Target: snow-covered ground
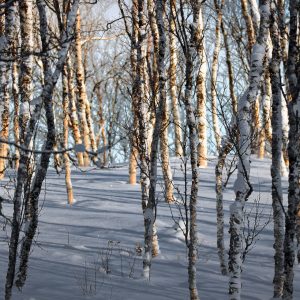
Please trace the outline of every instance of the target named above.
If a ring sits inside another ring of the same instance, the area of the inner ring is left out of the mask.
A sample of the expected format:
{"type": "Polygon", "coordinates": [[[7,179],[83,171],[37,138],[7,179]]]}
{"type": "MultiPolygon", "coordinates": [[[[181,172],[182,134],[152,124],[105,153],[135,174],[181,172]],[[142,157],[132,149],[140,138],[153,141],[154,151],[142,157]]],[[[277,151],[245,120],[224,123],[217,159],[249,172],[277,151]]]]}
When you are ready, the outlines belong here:
{"type": "MultiPolygon", "coordinates": [[[[180,230],[176,229],[170,211],[170,207],[162,201],[162,193],[159,197],[157,216],[158,233],[161,253],[153,262],[150,282],[146,282],[141,278],[142,262],[136,248],[143,243],[143,218],[141,212],[140,187],[127,184],[127,166],[115,168],[89,171],[84,173],[74,169],[72,173],[72,179],[76,203],[71,207],[66,204],[66,195],[63,175],[59,176],[53,170],[49,170],[45,189],[40,199],[41,205],[39,224],[39,233],[30,260],[29,276],[22,292],[14,289],[12,299],[21,300],[54,300],[81,299],[129,300],[140,299],[147,300],[188,299],[186,247],[180,230]]],[[[214,172],[215,160],[211,159],[208,169],[200,169],[198,216],[199,246],[198,275],[198,286],[201,300],[218,300],[227,299],[228,278],[220,274],[216,248],[216,219],[214,183],[214,172]]],[[[247,255],[243,271],[243,299],[255,299],[266,300],[272,298],[273,258],[272,220],[259,236],[254,249],[247,255]]],[[[260,225],[267,221],[271,213],[271,205],[270,160],[261,161],[253,159],[252,163],[251,178],[255,191],[247,205],[247,210],[253,209],[253,199],[260,197],[259,211],[263,210],[260,225]]],[[[0,299],[4,298],[4,288],[7,265],[7,230],[0,230],[0,299]]],[[[229,206],[234,197],[232,186],[235,178],[234,174],[228,184],[224,197],[226,245],[228,249],[229,206]]],[[[183,175],[178,161],[173,160],[173,167],[176,186],[183,190],[183,175]]],[[[295,275],[295,299],[300,299],[300,269],[297,264],[295,275]]],[[[283,183],[286,205],[287,179],[283,178],[283,183]]],[[[11,204],[4,203],[4,212],[11,212],[11,204]]],[[[172,205],[172,211],[175,218],[179,215],[176,205],[172,205]]],[[[1,194],[5,194],[3,181],[1,194]]]]}

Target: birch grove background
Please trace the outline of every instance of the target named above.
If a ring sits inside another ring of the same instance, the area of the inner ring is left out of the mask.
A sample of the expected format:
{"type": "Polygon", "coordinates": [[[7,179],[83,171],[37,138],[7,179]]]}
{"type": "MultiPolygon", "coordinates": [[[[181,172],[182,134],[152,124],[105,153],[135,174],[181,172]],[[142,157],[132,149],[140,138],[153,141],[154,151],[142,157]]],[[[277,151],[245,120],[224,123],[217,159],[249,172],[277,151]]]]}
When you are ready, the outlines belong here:
{"type": "Polygon", "coordinates": [[[170,299],[282,299],[300,299],[300,70],[300,0],[113,0],[0,0],[0,224],[0,297],[4,299],[170,299]]]}

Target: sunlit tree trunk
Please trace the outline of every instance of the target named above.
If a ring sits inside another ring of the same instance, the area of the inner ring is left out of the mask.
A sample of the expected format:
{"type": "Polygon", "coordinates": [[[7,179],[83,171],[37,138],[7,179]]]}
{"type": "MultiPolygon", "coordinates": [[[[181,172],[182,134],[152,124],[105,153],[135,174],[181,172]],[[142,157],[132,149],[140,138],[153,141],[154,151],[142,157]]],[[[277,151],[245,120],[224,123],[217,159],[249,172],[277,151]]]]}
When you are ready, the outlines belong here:
{"type": "Polygon", "coordinates": [[[232,111],[234,116],[236,117],[237,111],[237,98],[235,94],[234,87],[234,75],[232,62],[231,55],[231,51],[230,46],[228,40],[228,36],[223,19],[222,17],[221,24],[221,28],[223,36],[224,41],[224,45],[226,53],[226,61],[228,72],[229,90],[231,99],[232,111]]]}
{"type": "Polygon", "coordinates": [[[261,125],[260,114],[260,99],[261,99],[260,95],[258,95],[254,104],[253,105],[253,110],[252,119],[253,117],[252,124],[253,127],[252,132],[252,153],[256,153],[259,158],[260,155],[260,146],[264,147],[264,141],[263,136],[264,138],[264,133],[261,125]]]}
{"type": "MultiPolygon", "coordinates": [[[[215,171],[216,179],[216,198],[217,220],[217,246],[221,272],[225,276],[228,272],[227,263],[225,258],[226,254],[226,251],[224,239],[224,222],[223,199],[223,172],[227,155],[229,154],[237,140],[236,120],[237,114],[237,99],[234,90],[234,76],[229,44],[228,41],[228,37],[225,25],[222,18],[221,24],[221,28],[223,36],[224,41],[224,45],[226,53],[226,61],[228,72],[229,88],[233,115],[232,120],[232,124],[227,123],[226,127],[227,129],[227,134],[222,137],[222,140],[218,155],[218,161],[216,165],[215,171]]],[[[222,114],[223,120],[226,124],[227,121],[224,114],[222,114]]]]}
{"type": "Polygon", "coordinates": [[[218,4],[218,1],[214,0],[215,7],[217,14],[216,24],[215,31],[215,46],[213,54],[212,64],[211,71],[211,108],[213,128],[216,145],[217,153],[220,147],[221,141],[221,135],[219,125],[218,117],[217,94],[217,79],[218,67],[218,63],[220,48],[220,30],[222,19],[222,9],[224,5],[224,0],[222,0],[221,5],[218,4]]]}
{"type": "MultiPolygon", "coordinates": [[[[13,62],[12,67],[12,92],[14,104],[13,126],[14,134],[14,140],[16,144],[19,144],[19,93],[19,69],[18,64],[17,62],[13,62]]],[[[15,169],[17,170],[19,166],[19,160],[20,156],[18,147],[15,150],[15,169]]],[[[15,51],[12,53],[16,53],[15,51]]]]}
{"type": "Polygon", "coordinates": [[[188,132],[188,136],[190,155],[190,159],[192,175],[191,189],[188,210],[187,227],[188,233],[186,241],[188,249],[188,279],[190,295],[190,300],[198,300],[199,298],[197,284],[197,270],[196,266],[197,260],[197,246],[198,242],[197,235],[197,206],[198,186],[199,176],[197,164],[198,160],[197,145],[198,147],[198,136],[196,118],[196,111],[192,103],[193,87],[194,83],[195,61],[197,58],[197,36],[198,26],[201,16],[201,5],[202,1],[199,0],[191,2],[192,14],[192,19],[190,40],[185,42],[184,46],[185,58],[185,88],[183,98],[185,109],[188,132]]]}
{"type": "MultiPolygon", "coordinates": [[[[55,132],[52,101],[54,88],[59,78],[66,59],[71,40],[65,38],[72,36],[72,31],[75,21],[76,14],[79,4],[79,0],[75,0],[68,17],[68,24],[66,32],[60,42],[62,46],[57,55],[58,59],[55,65],[55,69],[53,73],[49,71],[49,68],[44,66],[44,70],[48,70],[45,80],[45,84],[40,95],[36,100],[36,104],[34,110],[31,115],[29,125],[27,129],[24,143],[24,147],[28,149],[32,142],[36,126],[40,116],[43,105],[46,111],[48,132],[45,147],[46,152],[41,156],[39,169],[35,176],[32,186],[31,194],[32,212],[32,217],[27,225],[20,255],[20,265],[17,286],[23,286],[26,278],[28,257],[29,257],[32,241],[36,231],[38,214],[38,200],[43,182],[45,177],[49,162],[51,152],[55,138],[55,132]]],[[[16,179],[16,186],[13,200],[14,202],[14,208],[12,222],[12,227],[9,246],[9,257],[8,268],[6,276],[5,293],[5,300],[11,300],[12,288],[15,276],[15,270],[22,216],[21,214],[22,196],[24,184],[28,175],[26,166],[30,158],[27,151],[21,151],[20,164],[16,179]]],[[[43,26],[44,30],[41,30],[42,39],[46,40],[45,33],[47,26],[43,26]]],[[[48,43],[43,42],[43,51],[48,45],[48,43]]],[[[48,58],[46,53],[44,59],[45,63],[48,58]]]]}
{"type": "Polygon", "coordinates": [[[19,3],[20,24],[21,38],[21,56],[23,57],[20,63],[20,95],[21,93],[20,102],[21,100],[20,109],[20,114],[19,118],[20,126],[20,143],[24,143],[26,128],[28,121],[30,117],[30,103],[32,99],[33,95],[32,94],[33,90],[32,81],[32,65],[33,61],[31,53],[33,52],[33,4],[31,0],[24,0],[19,3]]]}
{"type": "MultiPolygon", "coordinates": [[[[70,54],[69,54],[66,62],[68,79],[69,105],[70,119],[70,123],[73,134],[73,136],[75,144],[82,144],[82,139],[79,126],[79,122],[77,113],[76,102],[76,97],[74,83],[74,76],[71,59],[70,54]]],[[[80,167],[84,166],[84,156],[82,152],[78,152],[76,153],[78,164],[80,167]]]]}
{"type": "Polygon", "coordinates": [[[259,31],[260,21],[260,16],[258,6],[258,1],[256,0],[248,0],[248,1],[250,8],[251,14],[251,18],[253,26],[254,32],[258,32],[259,31]]]}
{"type": "Polygon", "coordinates": [[[255,33],[252,19],[248,11],[248,1],[246,0],[241,0],[241,4],[242,12],[246,25],[247,34],[248,38],[248,48],[250,54],[253,46],[255,42],[255,33]]]}
{"type": "MultiPolygon", "coordinates": [[[[146,213],[149,197],[149,166],[148,164],[149,152],[147,140],[148,136],[147,123],[147,119],[148,110],[147,99],[145,99],[145,74],[144,76],[145,69],[147,45],[146,42],[146,29],[145,6],[144,0],[137,0],[138,18],[138,25],[137,60],[136,76],[134,80],[133,92],[137,93],[133,97],[138,100],[138,113],[139,135],[138,145],[140,161],[140,179],[142,198],[142,207],[144,216],[145,228],[145,253],[143,263],[143,275],[146,279],[150,279],[151,255],[151,244],[146,240],[148,235],[152,236],[152,227],[147,228],[146,221],[147,216],[146,213]]],[[[152,218],[149,223],[153,224],[154,220],[152,218]]]]}
{"type": "Polygon", "coordinates": [[[138,32],[138,21],[139,23],[138,14],[138,0],[132,0],[132,8],[131,12],[132,16],[132,20],[131,43],[131,48],[130,59],[131,65],[132,87],[132,102],[131,107],[132,105],[133,123],[133,128],[131,134],[131,145],[129,163],[129,184],[136,184],[137,170],[137,163],[139,154],[138,151],[138,137],[139,133],[138,128],[139,127],[137,107],[138,105],[138,95],[136,90],[137,86],[135,82],[137,74],[137,54],[138,32]]]}
{"type": "MultiPolygon", "coordinates": [[[[69,100],[68,79],[68,74],[67,65],[65,64],[63,69],[62,76],[63,99],[63,104],[62,102],[63,108],[63,143],[62,143],[65,149],[67,149],[69,145],[68,139],[69,133],[69,100]]],[[[71,179],[71,171],[69,155],[66,151],[64,154],[63,152],[63,159],[65,171],[65,182],[66,186],[68,203],[72,205],[74,200],[72,184],[71,179]]]]}
{"type": "MultiPolygon", "coordinates": [[[[17,1],[9,4],[6,9],[6,20],[7,40],[9,47],[10,54],[14,57],[17,57],[18,51],[19,42],[18,35],[18,31],[19,25],[18,27],[17,12],[18,8],[17,1]]],[[[13,124],[14,140],[16,144],[19,144],[19,112],[20,114],[19,105],[19,62],[16,58],[11,64],[10,69],[11,67],[11,91],[13,102],[13,124]]],[[[19,164],[19,149],[15,146],[15,159],[14,166],[17,171],[19,164]]]]}
{"type": "Polygon", "coordinates": [[[270,75],[268,70],[266,70],[265,73],[265,80],[263,81],[262,88],[262,130],[260,138],[259,156],[262,160],[265,156],[265,146],[267,140],[271,145],[272,139],[271,117],[271,97],[272,93],[271,86],[270,75]]]}
{"type": "Polygon", "coordinates": [[[206,95],[206,79],[207,65],[205,49],[204,29],[202,13],[202,10],[200,10],[199,17],[199,22],[197,25],[197,31],[195,37],[197,44],[197,52],[199,57],[200,65],[199,71],[197,75],[196,81],[197,103],[197,115],[199,120],[198,131],[199,142],[198,147],[198,163],[199,167],[207,167],[207,130],[206,95]]]}
{"type": "Polygon", "coordinates": [[[176,14],[176,0],[170,0],[170,16],[169,47],[170,55],[169,76],[170,94],[171,98],[172,112],[174,126],[175,138],[175,155],[179,157],[183,155],[182,144],[182,133],[181,124],[177,91],[176,73],[178,60],[177,57],[176,40],[175,36],[176,30],[175,22],[176,14]]]}
{"type": "Polygon", "coordinates": [[[275,266],[273,282],[274,286],[274,298],[278,299],[282,297],[284,278],[284,254],[283,250],[284,232],[284,221],[283,200],[281,178],[282,139],[282,100],[280,71],[281,57],[281,52],[280,37],[278,27],[278,19],[276,15],[276,8],[273,3],[271,13],[271,23],[270,30],[273,47],[273,52],[270,67],[270,73],[272,88],[272,116],[271,120],[272,126],[272,164],[271,168],[272,184],[272,199],[274,228],[274,240],[275,238],[274,247],[275,253],[274,258],[275,266]]]}
{"type": "Polygon", "coordinates": [[[286,216],[284,248],[284,258],[285,278],[283,292],[283,299],[288,300],[293,299],[294,264],[295,262],[295,252],[294,241],[296,233],[296,222],[300,219],[299,198],[299,187],[300,141],[300,132],[299,127],[300,117],[299,106],[300,108],[299,89],[299,82],[300,78],[297,69],[299,54],[299,44],[298,27],[299,17],[298,2],[290,0],[289,5],[290,18],[289,27],[289,47],[287,65],[287,69],[289,88],[289,92],[288,90],[290,100],[288,104],[289,126],[290,126],[288,147],[289,167],[289,177],[288,200],[288,210],[286,216]]]}
{"type": "Polygon", "coordinates": [[[269,30],[270,0],[263,0],[260,4],[260,11],[261,19],[259,35],[255,44],[252,50],[250,71],[249,78],[249,87],[238,103],[238,115],[237,122],[239,133],[239,142],[238,153],[239,157],[237,178],[234,185],[234,189],[236,197],[234,202],[230,208],[230,231],[229,270],[230,279],[229,282],[229,294],[231,300],[241,300],[241,289],[242,257],[241,259],[242,249],[242,234],[243,212],[244,206],[252,191],[252,187],[250,183],[250,165],[251,143],[251,112],[250,107],[252,107],[256,100],[263,73],[263,64],[266,53],[269,30]]]}
{"type": "Polygon", "coordinates": [[[155,49],[155,54],[157,57],[157,72],[159,80],[158,82],[159,88],[158,106],[156,112],[155,124],[151,149],[150,168],[150,178],[149,199],[144,213],[145,223],[145,253],[143,262],[144,272],[144,277],[148,279],[150,278],[151,257],[153,253],[152,247],[154,247],[153,242],[153,237],[156,232],[155,225],[155,221],[156,215],[155,211],[156,207],[156,195],[157,173],[158,150],[160,137],[163,124],[163,115],[165,108],[167,99],[166,96],[166,82],[167,78],[165,61],[166,49],[166,38],[164,24],[166,0],[158,0],[156,3],[156,22],[158,33],[158,49],[155,49]]]}
{"type": "MultiPolygon", "coordinates": [[[[11,63],[2,61],[0,63],[0,87],[1,107],[2,112],[1,117],[1,126],[0,137],[5,140],[7,140],[9,135],[9,114],[10,98],[9,91],[11,63]]],[[[6,39],[6,43],[2,44],[3,49],[1,49],[2,54],[1,55],[2,57],[6,57],[10,55],[13,51],[15,44],[15,39],[14,37],[16,33],[15,23],[16,23],[15,17],[16,13],[16,4],[8,4],[7,9],[1,9],[0,24],[0,35],[2,40],[6,39]]],[[[0,180],[4,177],[7,161],[8,151],[8,144],[4,143],[0,143],[0,180]]],[[[5,0],[1,0],[0,3],[1,5],[5,4],[5,0]]]]}
{"type": "MultiPolygon", "coordinates": [[[[168,141],[168,131],[169,119],[168,115],[167,102],[163,106],[163,110],[161,113],[161,120],[160,145],[160,149],[162,164],[162,169],[164,181],[165,191],[165,200],[169,203],[173,201],[173,191],[172,174],[170,165],[168,141]]],[[[159,31],[157,22],[155,17],[154,4],[154,0],[147,0],[147,6],[151,30],[154,49],[153,66],[153,81],[152,98],[152,102],[154,102],[154,108],[156,105],[159,93],[159,80],[158,67],[159,37],[159,31]]],[[[155,115],[154,121],[157,117],[155,115]]],[[[151,135],[151,132],[148,134],[151,135]]]]}
{"type": "MultiPolygon", "coordinates": [[[[82,61],[81,33],[81,24],[80,11],[78,10],[76,18],[76,27],[75,44],[76,64],[75,62],[76,68],[76,77],[78,92],[78,111],[81,133],[83,140],[84,146],[87,151],[91,151],[91,147],[90,132],[88,124],[87,115],[87,99],[86,88],[84,78],[84,73],[82,61]]],[[[84,166],[90,166],[90,160],[86,151],[83,155],[84,159],[84,166]]]]}

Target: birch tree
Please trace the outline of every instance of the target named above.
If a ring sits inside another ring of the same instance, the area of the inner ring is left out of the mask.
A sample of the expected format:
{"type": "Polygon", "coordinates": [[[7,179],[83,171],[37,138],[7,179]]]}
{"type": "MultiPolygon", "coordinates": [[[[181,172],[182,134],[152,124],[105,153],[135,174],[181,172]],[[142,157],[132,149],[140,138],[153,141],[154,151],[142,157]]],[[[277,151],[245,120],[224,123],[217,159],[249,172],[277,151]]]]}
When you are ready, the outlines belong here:
{"type": "Polygon", "coordinates": [[[237,123],[239,132],[239,142],[238,153],[239,157],[237,178],[234,185],[234,189],[236,197],[234,202],[230,208],[230,239],[229,262],[229,273],[230,277],[229,286],[229,294],[231,300],[237,300],[241,299],[241,284],[242,262],[241,258],[242,250],[242,235],[241,230],[244,206],[252,191],[252,187],[250,183],[250,177],[251,131],[251,108],[255,102],[262,77],[263,71],[263,62],[266,54],[269,31],[270,1],[264,0],[260,4],[260,13],[261,17],[260,30],[255,44],[253,47],[251,57],[251,64],[249,78],[249,86],[246,92],[239,100],[238,107],[237,123]]]}
{"type": "Polygon", "coordinates": [[[289,88],[289,96],[290,100],[288,103],[289,127],[290,127],[289,132],[288,155],[289,159],[289,177],[288,200],[288,209],[285,221],[285,229],[286,227],[284,245],[284,260],[285,278],[283,292],[283,299],[293,299],[293,287],[294,271],[295,253],[294,242],[296,226],[296,218],[299,219],[299,155],[300,151],[299,138],[299,130],[298,126],[299,122],[299,86],[298,88],[299,77],[296,70],[296,66],[298,62],[299,53],[298,40],[298,20],[299,18],[298,1],[289,1],[289,11],[290,15],[289,30],[289,41],[288,52],[287,69],[289,88]]]}
{"type": "MultiPolygon", "coordinates": [[[[1,126],[0,137],[5,140],[9,139],[8,138],[9,132],[9,108],[10,104],[9,85],[10,73],[11,67],[11,63],[2,61],[0,64],[0,95],[2,100],[1,103],[1,126]]],[[[4,58],[9,56],[13,49],[14,43],[15,28],[14,26],[15,22],[16,6],[15,4],[9,4],[6,8],[1,10],[0,23],[0,30],[1,48],[0,50],[4,58]]],[[[0,143],[0,180],[4,177],[6,167],[8,152],[8,145],[4,143],[0,143]]],[[[0,4],[5,4],[5,1],[1,1],[0,4]]]]}
{"type": "Polygon", "coordinates": [[[197,115],[199,119],[198,132],[199,141],[198,148],[198,165],[201,167],[207,167],[207,156],[208,152],[207,145],[207,126],[206,97],[206,82],[207,62],[205,50],[205,42],[204,33],[205,35],[203,20],[202,8],[199,14],[199,22],[197,26],[197,32],[195,35],[195,39],[197,39],[197,50],[200,62],[200,66],[196,81],[197,101],[197,115]]]}
{"type": "Polygon", "coordinates": [[[186,223],[186,230],[187,234],[186,239],[186,243],[188,250],[188,278],[190,295],[190,299],[196,300],[199,299],[196,274],[197,275],[196,267],[197,257],[197,208],[198,186],[199,177],[197,165],[198,161],[197,147],[198,145],[198,125],[196,121],[196,111],[192,102],[193,87],[195,86],[196,61],[198,56],[197,49],[199,39],[197,39],[199,21],[201,10],[201,1],[195,0],[190,3],[190,7],[192,14],[192,24],[190,24],[190,35],[188,35],[186,25],[187,25],[183,11],[183,5],[181,2],[179,9],[180,17],[177,17],[178,22],[178,26],[181,26],[181,35],[179,36],[185,60],[185,82],[183,98],[182,100],[184,104],[185,110],[189,148],[190,162],[192,174],[190,193],[186,223]]]}
{"type": "MultiPolygon", "coordinates": [[[[90,127],[88,124],[87,116],[89,109],[89,105],[87,97],[85,81],[84,76],[84,71],[82,61],[82,54],[81,41],[82,43],[81,34],[81,24],[80,11],[78,11],[76,18],[76,30],[75,41],[76,73],[76,79],[78,91],[78,112],[80,124],[80,129],[83,139],[84,145],[86,150],[91,151],[91,141],[90,136],[93,136],[93,133],[90,132],[90,127]]],[[[90,162],[89,157],[87,152],[84,152],[84,166],[89,166],[90,162]]]]}
{"type": "Polygon", "coordinates": [[[154,230],[156,215],[155,211],[156,209],[156,195],[157,173],[158,147],[159,145],[160,133],[162,129],[162,115],[166,106],[166,70],[165,61],[166,39],[164,24],[165,8],[166,0],[158,0],[156,3],[156,19],[159,38],[159,42],[157,52],[154,53],[157,55],[157,63],[159,83],[159,100],[156,115],[151,148],[150,165],[150,178],[149,197],[144,211],[145,227],[145,251],[143,263],[143,274],[145,278],[150,279],[151,258],[153,250],[153,244],[154,230]]]}
{"type": "Polygon", "coordinates": [[[219,5],[217,0],[214,1],[216,11],[217,13],[217,17],[215,31],[215,46],[213,54],[212,68],[211,73],[211,104],[212,118],[213,128],[217,151],[219,151],[221,140],[221,135],[220,131],[218,118],[217,101],[217,77],[218,61],[220,49],[220,31],[222,19],[222,9],[224,5],[224,0],[222,0],[221,4],[219,5]]]}
{"type": "Polygon", "coordinates": [[[176,156],[181,157],[183,153],[182,146],[182,133],[180,116],[179,109],[178,96],[177,94],[176,69],[178,61],[177,57],[176,40],[176,24],[175,20],[176,16],[176,0],[170,0],[170,21],[169,25],[170,29],[169,34],[169,47],[170,57],[169,74],[170,96],[171,96],[172,112],[174,126],[175,138],[175,152],[176,156]]]}
{"type": "Polygon", "coordinates": [[[281,110],[282,106],[282,98],[280,86],[281,85],[280,72],[280,65],[282,60],[281,55],[280,36],[278,28],[278,18],[276,10],[276,3],[273,1],[271,5],[271,23],[270,30],[273,47],[273,53],[270,68],[270,74],[272,86],[272,117],[271,121],[272,125],[272,164],[271,168],[272,184],[272,201],[274,225],[274,236],[275,240],[274,247],[275,253],[274,257],[275,263],[274,277],[273,281],[274,285],[274,298],[281,298],[282,296],[284,277],[284,254],[283,250],[284,232],[284,214],[281,178],[282,137],[282,114],[281,110]]]}
{"type": "MultiPolygon", "coordinates": [[[[75,22],[76,13],[79,5],[79,1],[75,0],[68,16],[67,28],[61,40],[61,48],[58,54],[58,59],[55,65],[55,69],[53,73],[47,65],[47,55],[44,59],[45,83],[41,93],[36,100],[36,104],[24,136],[25,140],[24,143],[25,149],[29,149],[38,120],[44,103],[46,112],[48,132],[43,154],[40,161],[40,167],[33,181],[30,200],[32,204],[32,215],[26,227],[25,238],[22,245],[21,254],[20,265],[17,285],[21,287],[25,282],[27,271],[27,264],[33,237],[34,237],[38,220],[38,199],[48,166],[51,152],[54,144],[55,135],[55,131],[53,113],[53,102],[52,98],[54,88],[60,75],[65,62],[71,41],[70,38],[72,35],[75,22]]],[[[22,218],[21,211],[23,187],[27,176],[26,166],[29,159],[29,151],[21,151],[20,164],[16,178],[17,182],[13,200],[14,205],[13,209],[12,227],[9,248],[9,258],[5,289],[5,300],[11,299],[13,282],[15,278],[15,272],[17,255],[20,233],[22,218]]],[[[48,47],[47,40],[47,30],[44,26],[41,31],[41,35],[43,46],[43,50],[47,51],[48,47]]],[[[46,20],[41,13],[40,18],[41,25],[47,24],[46,20]]],[[[36,3],[44,6],[44,1],[40,0],[36,3]]]]}

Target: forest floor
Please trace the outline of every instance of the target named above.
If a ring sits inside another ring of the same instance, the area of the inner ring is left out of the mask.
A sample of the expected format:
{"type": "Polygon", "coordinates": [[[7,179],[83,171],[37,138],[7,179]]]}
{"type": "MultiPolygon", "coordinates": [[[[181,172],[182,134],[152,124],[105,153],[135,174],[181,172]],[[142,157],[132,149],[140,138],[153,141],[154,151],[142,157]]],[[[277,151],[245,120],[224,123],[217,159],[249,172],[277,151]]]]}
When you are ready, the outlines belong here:
{"type": "MultiPolygon", "coordinates": [[[[142,259],[136,248],[143,243],[143,217],[141,212],[140,185],[127,185],[128,169],[125,165],[112,168],[82,172],[78,170],[72,170],[72,179],[76,203],[71,207],[67,204],[64,180],[64,175],[57,175],[53,169],[49,170],[44,191],[40,198],[41,207],[39,221],[39,231],[29,263],[29,275],[25,286],[21,292],[14,288],[13,300],[75,300],[79,299],[130,300],[140,299],[147,300],[188,299],[187,267],[186,248],[182,233],[171,217],[171,210],[174,219],[178,221],[179,213],[178,207],[174,204],[170,206],[163,201],[163,192],[158,196],[157,223],[161,254],[153,260],[150,283],[142,280],[142,259]]],[[[255,190],[246,206],[250,224],[254,222],[256,211],[259,210],[258,230],[262,229],[256,240],[255,246],[246,257],[243,269],[243,300],[267,300],[272,298],[273,258],[272,209],[271,200],[270,160],[266,159],[262,161],[252,158],[251,181],[255,190]]],[[[227,300],[228,277],[220,275],[216,246],[216,218],[214,182],[215,159],[212,158],[207,169],[200,169],[198,216],[199,245],[198,250],[198,287],[201,300],[227,300]]],[[[9,228],[4,229],[1,224],[0,239],[0,299],[4,298],[5,277],[7,266],[9,228]]],[[[228,183],[224,196],[226,246],[228,250],[229,207],[234,198],[233,183],[237,175],[233,174],[228,183]]],[[[180,162],[173,158],[175,184],[182,192],[184,188],[184,178],[180,162]]],[[[295,299],[300,299],[300,266],[295,266],[295,299]]],[[[13,181],[6,180],[1,182],[1,193],[6,199],[13,181]]],[[[12,203],[3,203],[5,213],[12,214],[12,203]]],[[[286,206],[287,196],[287,178],[283,178],[283,188],[286,206]]]]}

